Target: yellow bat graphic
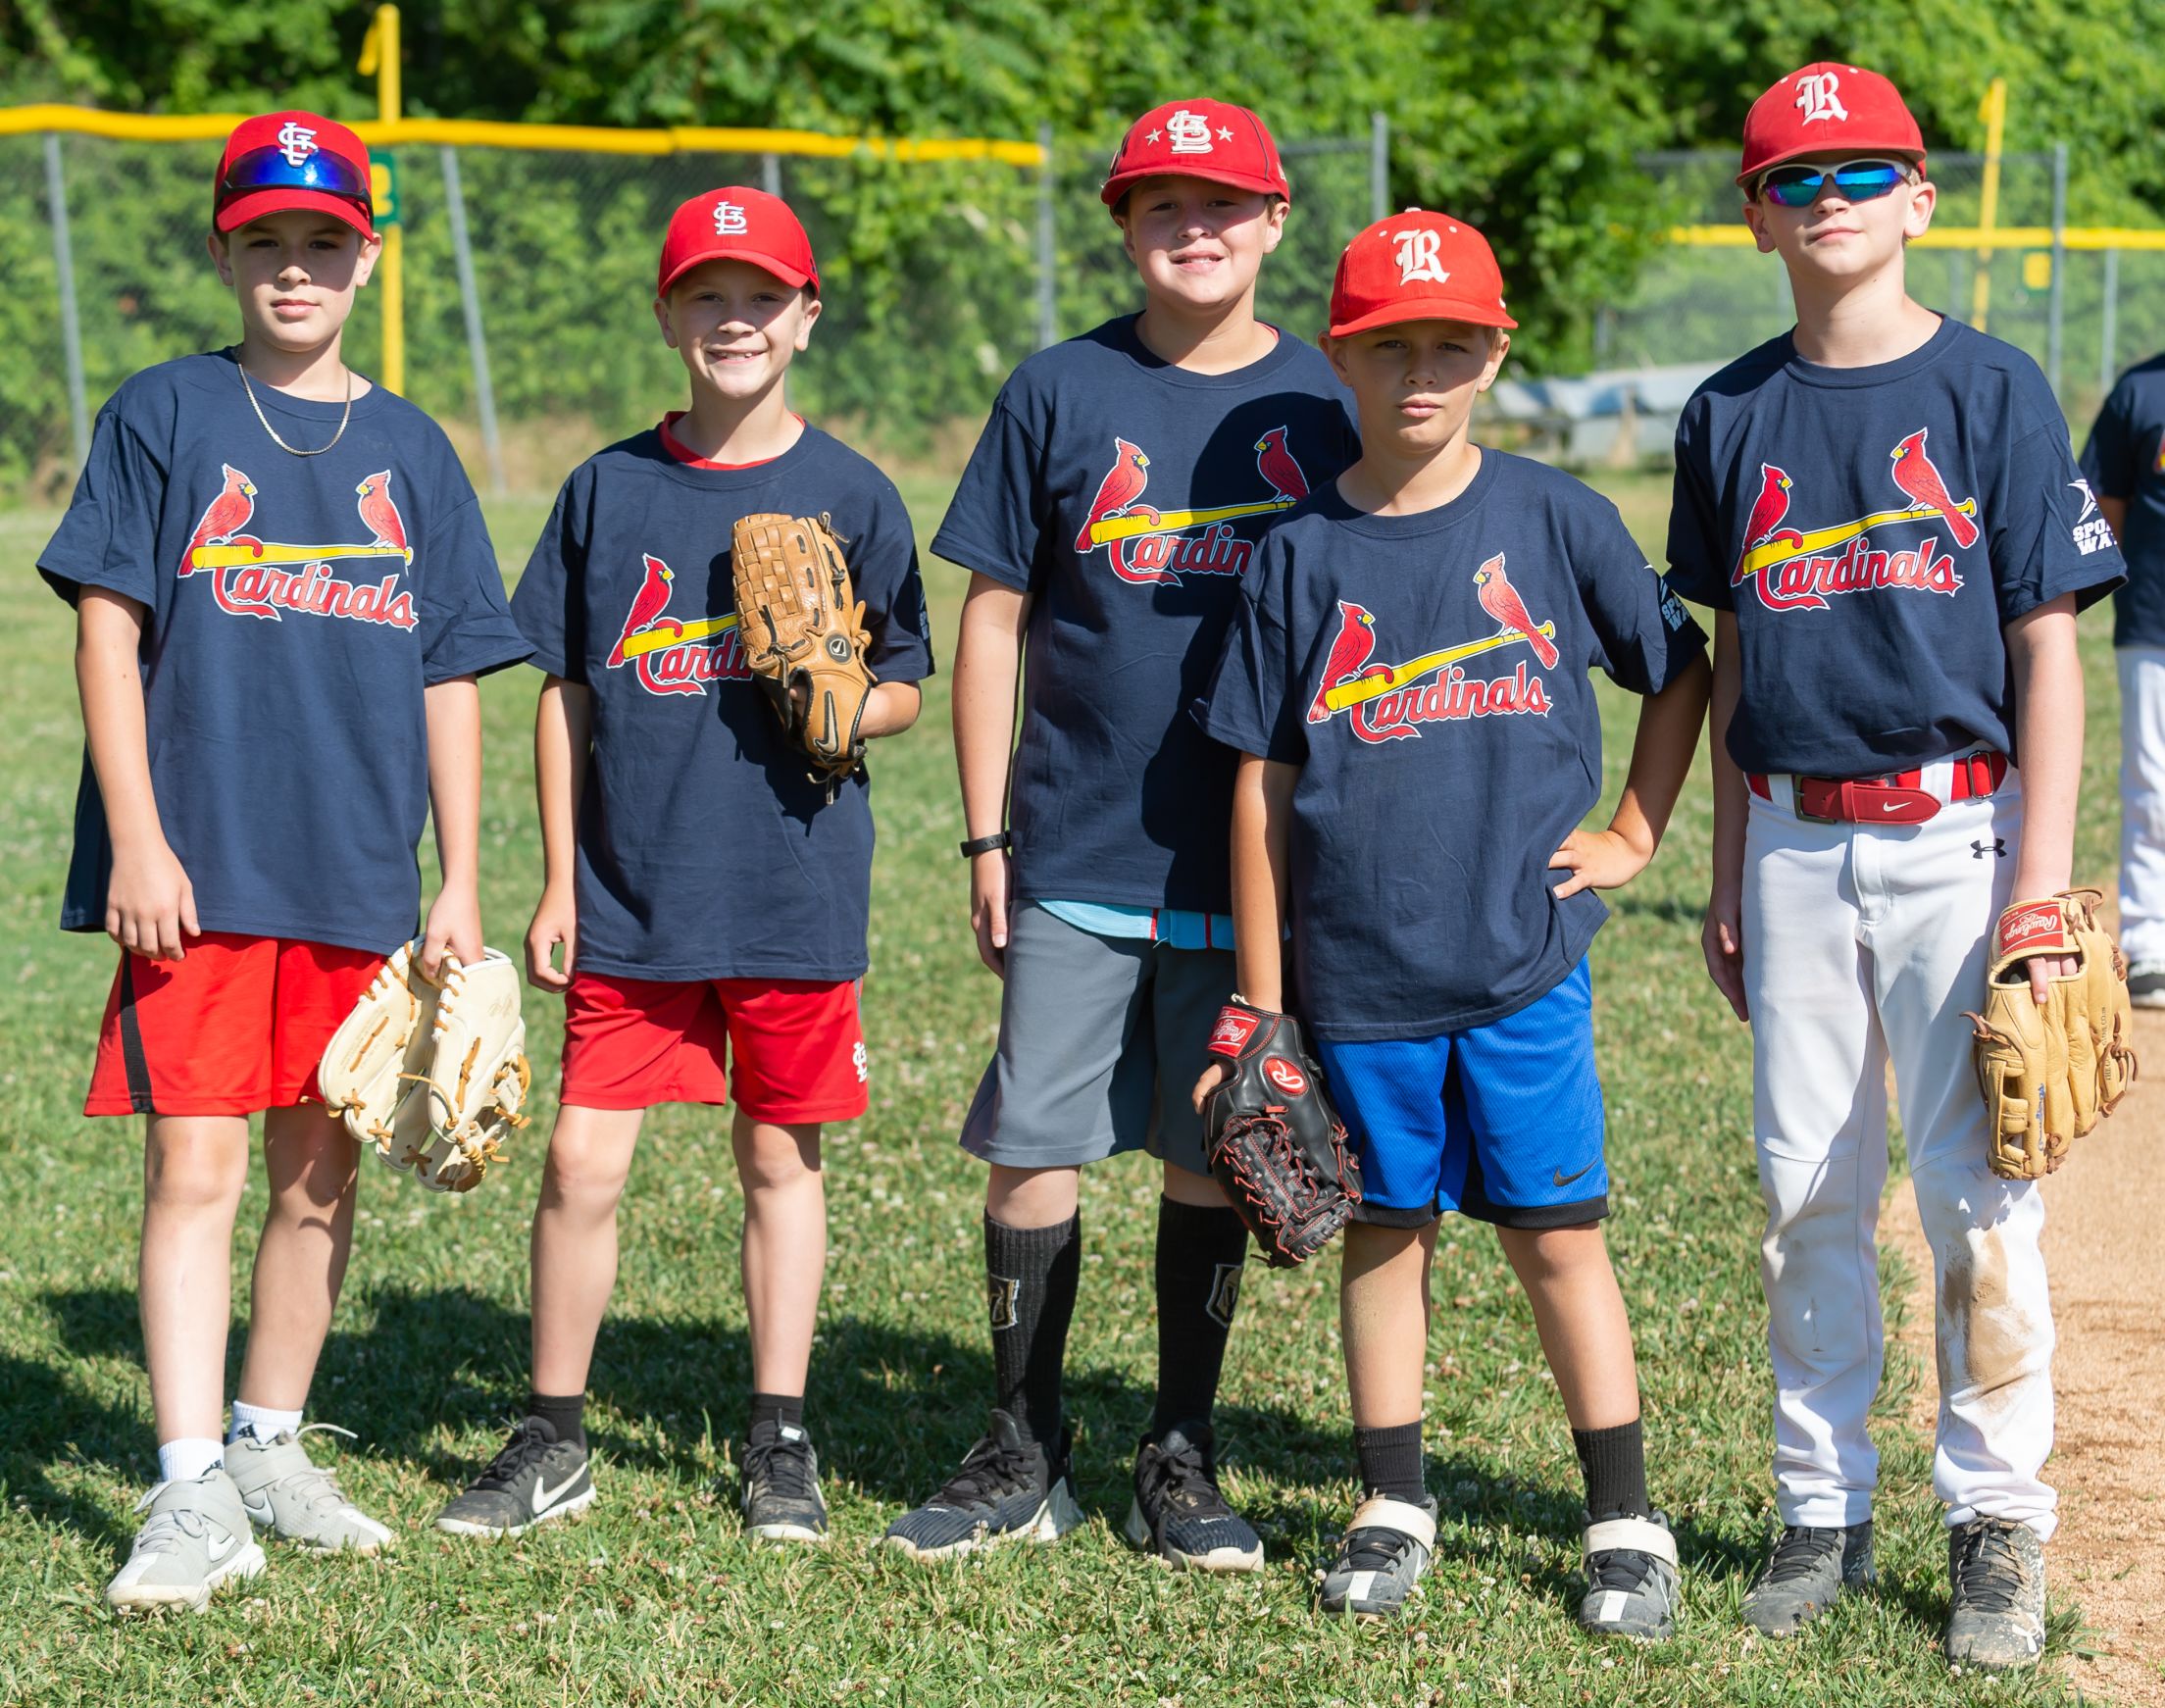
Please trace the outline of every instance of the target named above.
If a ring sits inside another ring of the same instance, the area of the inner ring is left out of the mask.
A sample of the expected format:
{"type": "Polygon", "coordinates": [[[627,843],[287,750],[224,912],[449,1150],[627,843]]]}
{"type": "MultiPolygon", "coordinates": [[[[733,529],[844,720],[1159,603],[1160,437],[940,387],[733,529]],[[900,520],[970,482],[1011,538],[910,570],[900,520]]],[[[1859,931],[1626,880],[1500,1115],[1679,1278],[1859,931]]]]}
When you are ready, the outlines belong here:
{"type": "MultiPolygon", "coordinates": [[[[1858,521],[1807,531],[1792,537],[1776,537],[1756,546],[1746,555],[1737,580],[1740,581],[1769,566],[1839,546],[1880,527],[1938,518],[1944,514],[1936,507],[1915,507],[1872,514],[1858,521]]],[[[1955,505],[1957,511],[1974,517],[1977,501],[1973,498],[1955,505]]]]}
{"type": "Polygon", "coordinates": [[[667,623],[624,639],[622,648],[625,658],[629,660],[679,645],[711,638],[738,627],[739,615],[732,614],[681,624],[667,623]]]}
{"type": "Polygon", "coordinates": [[[215,570],[229,567],[297,564],[343,558],[389,558],[404,561],[408,555],[399,548],[382,543],[315,545],[265,542],[259,547],[237,545],[196,547],[189,556],[192,570],[215,570]]]}
{"type": "MultiPolygon", "coordinates": [[[[1388,675],[1377,675],[1341,683],[1328,690],[1323,700],[1327,711],[1334,714],[1361,705],[1411,683],[1435,671],[1503,646],[1524,641],[1526,637],[1515,629],[1431,653],[1389,669],[1388,675]]],[[[1555,623],[1545,621],[1536,627],[1545,638],[1554,639],[1555,623]]]]}
{"type": "Polygon", "coordinates": [[[1268,500],[1210,509],[1163,511],[1153,516],[1146,514],[1116,516],[1093,523],[1088,536],[1091,549],[1117,540],[1176,531],[1224,521],[1276,513],[1291,507],[1297,500],[1283,496],[1268,500]]]}

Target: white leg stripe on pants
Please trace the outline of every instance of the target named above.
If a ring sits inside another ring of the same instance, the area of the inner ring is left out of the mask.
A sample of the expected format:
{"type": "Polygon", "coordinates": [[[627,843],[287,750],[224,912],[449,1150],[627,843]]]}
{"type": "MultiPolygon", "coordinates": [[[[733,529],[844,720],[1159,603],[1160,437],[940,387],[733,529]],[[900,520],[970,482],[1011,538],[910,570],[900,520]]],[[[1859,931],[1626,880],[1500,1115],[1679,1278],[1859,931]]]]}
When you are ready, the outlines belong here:
{"type": "Polygon", "coordinates": [[[2130,962],[2165,962],[2165,647],[2122,647],[2115,652],[2122,696],[2120,899],[2120,939],[2130,962]]]}
{"type": "Polygon", "coordinates": [[[1754,1036],[1754,1121],[1760,1179],[1768,1215],[1761,1255],[1777,1390],[1775,1475],[1784,1523],[1819,1527],[1854,1524],[1869,1516],[1878,1464],[1865,1425],[1881,1378],[1884,1350],[1875,1228],[1888,1169],[1886,1072],[1891,1061],[1920,1216],[1935,1258],[1940,1402],[1933,1482],[1953,1525],[1983,1514],[2027,1524],[2049,1536],[2056,1497],[2039,1476],[2052,1439],[2051,1325],[2039,1240],[2044,1206],[2037,1187],[1991,1176],[1963,1010],[1981,1000],[1989,931],[2007,896],[2021,829],[2020,783],[2012,772],[1995,797],[1949,804],[1921,826],[1825,824],[1795,818],[1785,779],[1771,779],[1776,800],[1750,799],[1742,919],[1745,984],[1754,1036]]]}

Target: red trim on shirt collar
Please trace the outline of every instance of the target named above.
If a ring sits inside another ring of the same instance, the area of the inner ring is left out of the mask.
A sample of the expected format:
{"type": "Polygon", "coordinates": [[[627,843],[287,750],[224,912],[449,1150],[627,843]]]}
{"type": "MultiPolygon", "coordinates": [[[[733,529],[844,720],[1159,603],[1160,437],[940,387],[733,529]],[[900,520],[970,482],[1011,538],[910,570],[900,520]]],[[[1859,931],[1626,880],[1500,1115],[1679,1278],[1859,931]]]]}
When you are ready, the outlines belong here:
{"type": "MultiPolygon", "coordinates": [[[[777,459],[765,458],[739,463],[726,463],[700,457],[678,438],[672,429],[675,424],[682,420],[687,412],[672,411],[666,413],[658,428],[664,446],[676,460],[690,467],[718,471],[736,471],[758,467],[777,459]]],[[[792,413],[791,417],[801,427],[805,425],[803,418],[792,413]]]]}

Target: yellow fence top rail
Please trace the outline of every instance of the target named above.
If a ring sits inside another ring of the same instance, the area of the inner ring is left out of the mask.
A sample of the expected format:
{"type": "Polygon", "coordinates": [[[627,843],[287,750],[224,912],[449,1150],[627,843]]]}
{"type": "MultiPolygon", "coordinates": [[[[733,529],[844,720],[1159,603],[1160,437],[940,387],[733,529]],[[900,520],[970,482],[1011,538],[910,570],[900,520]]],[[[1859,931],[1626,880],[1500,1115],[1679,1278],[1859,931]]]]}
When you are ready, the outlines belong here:
{"type": "MultiPolygon", "coordinates": [[[[839,136],[803,130],[709,127],[631,128],[410,118],[390,123],[361,122],[352,126],[367,143],[378,146],[410,144],[660,155],[687,152],[738,152],[832,158],[863,153],[906,162],[989,161],[1020,167],[1042,166],[1046,152],[1034,141],[989,138],[899,138],[839,136]]],[[[159,142],[222,141],[246,114],[162,115],[117,113],[63,104],[39,104],[0,109],[0,135],[60,131],[111,139],[159,142]]]]}
{"type": "MultiPolygon", "coordinates": [[[[1948,249],[2049,249],[2055,240],[2050,226],[1934,226],[1912,242],[1916,247],[1948,249]]],[[[2062,246],[2071,251],[2133,250],[2165,251],[2165,228],[2067,227],[2059,234],[2062,246]]],[[[1682,246],[1723,248],[1754,246],[1750,230],[1740,224],[1674,226],[1668,234],[1671,242],[1682,246]]]]}

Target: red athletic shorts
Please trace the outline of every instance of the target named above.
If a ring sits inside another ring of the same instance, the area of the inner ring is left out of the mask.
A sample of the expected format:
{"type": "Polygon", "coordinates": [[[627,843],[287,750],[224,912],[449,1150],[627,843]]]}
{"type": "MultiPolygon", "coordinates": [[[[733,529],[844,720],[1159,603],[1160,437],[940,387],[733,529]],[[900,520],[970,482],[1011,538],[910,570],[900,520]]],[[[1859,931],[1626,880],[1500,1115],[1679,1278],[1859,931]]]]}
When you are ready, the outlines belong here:
{"type": "Polygon", "coordinates": [[[88,1116],[150,1114],[187,1116],[239,1115],[322,1099],[316,1071],[326,1045],[386,958],[382,953],[304,941],[209,931],[187,942],[184,957],[168,961],[124,952],[103,1021],[85,1111],[88,1116]]]}
{"type": "Polygon", "coordinates": [[[728,979],[700,981],[659,981],[577,973],[567,993],[561,1103],[599,1109],[627,1110],[673,1102],[718,1105],[730,1101],[755,1120],[790,1125],[854,1119],[868,1110],[867,1064],[855,981],[728,979]]]}

